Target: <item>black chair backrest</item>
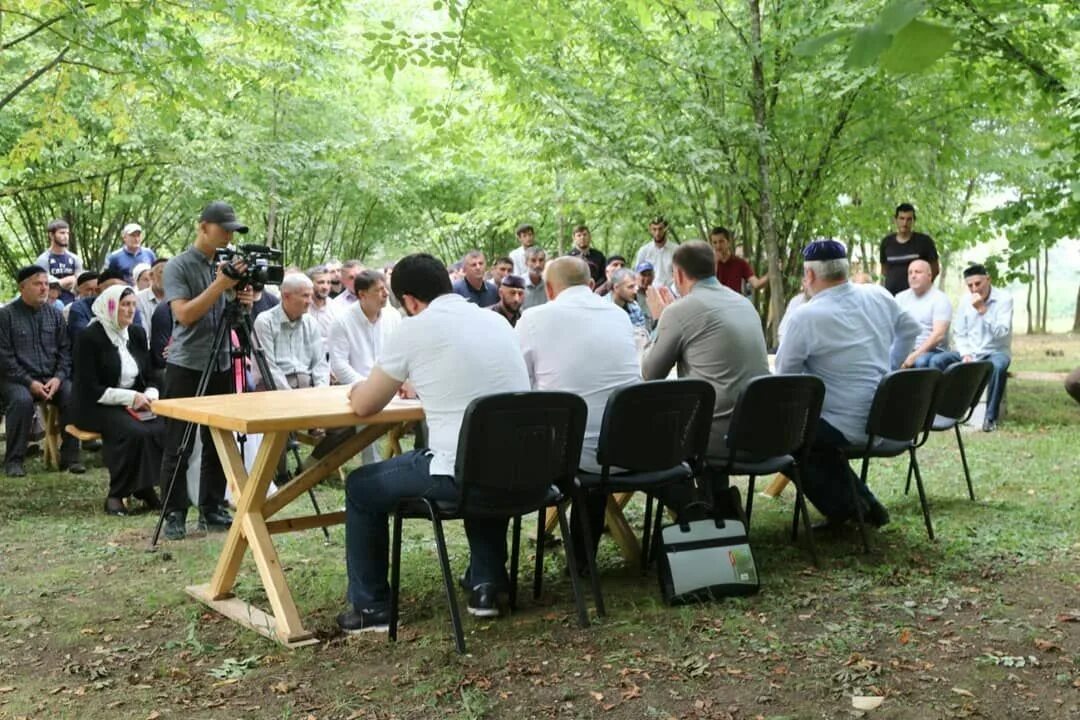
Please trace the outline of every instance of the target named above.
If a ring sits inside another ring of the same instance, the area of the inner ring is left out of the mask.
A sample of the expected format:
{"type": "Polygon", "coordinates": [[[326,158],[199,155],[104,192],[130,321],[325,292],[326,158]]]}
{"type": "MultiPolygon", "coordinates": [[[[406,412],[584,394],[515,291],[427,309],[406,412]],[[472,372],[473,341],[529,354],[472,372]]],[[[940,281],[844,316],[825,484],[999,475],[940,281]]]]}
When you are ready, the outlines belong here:
{"type": "Polygon", "coordinates": [[[825,394],[825,386],[821,379],[815,376],[796,374],[783,374],[757,377],[748,384],[737,400],[726,439],[727,446],[733,458],[736,452],[744,452],[756,458],[766,458],[794,454],[805,444],[811,444],[825,394]]]}
{"type": "Polygon", "coordinates": [[[934,410],[936,415],[960,421],[966,420],[976,406],[989,380],[993,367],[989,361],[964,362],[956,363],[947,368],[942,377],[934,410]]]}
{"type": "Polygon", "coordinates": [[[509,517],[534,511],[542,505],[552,486],[569,488],[576,473],[582,447],[587,411],[584,400],[575,394],[560,392],[523,392],[490,395],[473,400],[465,410],[457,449],[455,473],[459,487],[459,506],[465,514],[509,517]]]}
{"type": "Polygon", "coordinates": [[[900,441],[914,440],[920,433],[928,432],[932,423],[935,395],[942,373],[935,369],[904,369],[889,373],[882,380],[875,394],[867,423],[867,434],[874,437],[900,441]]]}
{"type": "Polygon", "coordinates": [[[636,472],[656,471],[674,467],[687,460],[695,460],[703,455],[708,445],[715,402],[715,389],[707,382],[695,378],[646,382],[625,387],[612,393],[606,405],[598,445],[597,462],[604,467],[617,467],[636,472]]]}

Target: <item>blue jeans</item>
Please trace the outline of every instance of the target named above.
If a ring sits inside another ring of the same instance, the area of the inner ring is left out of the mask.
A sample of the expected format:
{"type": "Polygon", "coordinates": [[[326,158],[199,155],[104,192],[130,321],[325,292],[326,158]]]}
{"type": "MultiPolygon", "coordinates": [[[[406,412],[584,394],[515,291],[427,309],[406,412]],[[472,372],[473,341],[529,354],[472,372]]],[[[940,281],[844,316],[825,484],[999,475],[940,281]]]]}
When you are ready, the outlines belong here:
{"type": "MultiPolygon", "coordinates": [[[[974,356],[977,361],[989,361],[993,366],[988,385],[988,391],[985,422],[996,422],[1007,379],[1007,371],[1011,363],[1011,357],[1003,352],[993,352],[986,354],[974,356]]],[[[962,356],[956,352],[947,352],[936,356],[932,366],[943,371],[952,364],[962,361],[962,356]]]]}
{"type": "MultiPolygon", "coordinates": [[[[427,451],[412,451],[383,462],[363,466],[349,475],[346,486],[346,553],[348,580],[348,598],[355,610],[383,611],[389,608],[389,540],[388,517],[402,498],[423,497],[440,501],[454,501],[458,496],[458,487],[453,477],[444,475],[431,475],[429,471],[431,456],[427,451]]],[[[473,586],[490,582],[504,587],[508,581],[505,568],[507,556],[506,545],[507,519],[465,520],[465,529],[469,541],[471,560],[468,577],[473,586]]]]}
{"type": "Polygon", "coordinates": [[[850,444],[843,434],[824,419],[819,419],[814,443],[810,450],[806,463],[801,469],[800,477],[805,495],[822,514],[832,521],[843,521],[855,517],[856,512],[851,491],[851,481],[854,480],[860,499],[864,504],[864,516],[867,506],[878,502],[872,493],[851,468],[841,448],[850,444]]]}
{"type": "Polygon", "coordinates": [[[918,369],[937,367],[935,364],[936,359],[943,354],[947,354],[948,351],[944,351],[936,349],[933,349],[917,357],[913,366],[918,369]]]}

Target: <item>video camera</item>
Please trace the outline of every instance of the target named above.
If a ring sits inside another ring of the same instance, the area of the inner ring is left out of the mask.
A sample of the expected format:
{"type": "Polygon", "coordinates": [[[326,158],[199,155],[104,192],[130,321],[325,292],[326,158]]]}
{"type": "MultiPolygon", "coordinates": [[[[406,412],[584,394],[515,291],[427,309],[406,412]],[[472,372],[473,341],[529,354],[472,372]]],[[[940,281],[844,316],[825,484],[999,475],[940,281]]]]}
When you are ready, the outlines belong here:
{"type": "Polygon", "coordinates": [[[266,285],[279,285],[284,279],[284,268],[282,264],[282,251],[264,245],[252,244],[243,244],[236,249],[224,248],[217,249],[214,262],[219,263],[223,261],[227,262],[222,271],[230,278],[239,281],[238,287],[252,286],[254,290],[260,290],[266,285]],[[248,265],[243,273],[238,273],[231,263],[238,258],[248,265]]]}

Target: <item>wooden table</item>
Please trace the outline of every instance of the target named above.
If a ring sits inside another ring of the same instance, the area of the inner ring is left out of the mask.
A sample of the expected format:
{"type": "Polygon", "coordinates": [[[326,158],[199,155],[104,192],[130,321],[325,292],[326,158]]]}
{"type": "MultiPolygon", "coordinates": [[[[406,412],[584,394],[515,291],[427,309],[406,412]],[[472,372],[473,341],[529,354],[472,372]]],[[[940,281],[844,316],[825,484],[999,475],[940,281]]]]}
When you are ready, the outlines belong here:
{"type": "Polygon", "coordinates": [[[344,523],[344,511],[275,520],[269,519],[380,437],[404,424],[425,418],[419,401],[396,400],[381,412],[360,419],[348,406],[346,386],[161,400],[152,404],[157,415],[208,426],[238,508],[210,583],[186,587],[188,593],[225,616],[287,646],[296,647],[319,642],[303,626],[271,537],[275,533],[291,532],[344,523]],[[290,433],[315,428],[333,429],[361,425],[365,426],[268,498],[267,492],[290,433]],[[249,546],[273,613],[267,613],[235,597],[232,592],[244,553],[249,546]],[[232,433],[263,433],[251,473],[247,472],[232,433]]]}

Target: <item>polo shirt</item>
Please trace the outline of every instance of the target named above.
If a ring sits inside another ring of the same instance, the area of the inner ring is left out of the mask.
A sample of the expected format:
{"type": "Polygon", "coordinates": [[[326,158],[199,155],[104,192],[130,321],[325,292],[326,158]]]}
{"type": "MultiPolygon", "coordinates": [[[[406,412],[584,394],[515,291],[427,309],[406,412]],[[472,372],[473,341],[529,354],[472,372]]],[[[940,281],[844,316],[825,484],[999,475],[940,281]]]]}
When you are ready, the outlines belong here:
{"type": "MultiPolygon", "coordinates": [[[[167,363],[193,370],[202,371],[210,360],[211,347],[218,327],[223,317],[226,301],[224,293],[204,316],[191,326],[185,326],[178,322],[174,323],[167,363]]],[[[167,262],[164,271],[165,302],[170,303],[174,300],[190,300],[202,293],[213,283],[217,270],[213,257],[208,257],[195,247],[190,247],[167,262]]],[[[218,371],[228,370],[230,366],[228,343],[224,343],[213,362],[213,368],[218,371]]]]}
{"type": "Polygon", "coordinates": [[[524,276],[528,270],[527,266],[526,251],[525,246],[520,246],[509,252],[508,257],[513,261],[513,269],[512,274],[520,276],[524,276]]]}
{"type": "Polygon", "coordinates": [[[483,308],[496,304],[499,300],[498,291],[494,284],[488,281],[484,280],[479,290],[473,287],[466,278],[461,278],[453,283],[453,292],[464,298],[469,302],[478,305],[483,308]]]}
{"type": "Polygon", "coordinates": [[[748,261],[735,255],[731,255],[726,262],[717,260],[716,269],[716,276],[720,283],[738,293],[743,295],[743,282],[755,275],[748,261]]]}
{"type": "Polygon", "coordinates": [[[339,311],[331,327],[328,345],[331,371],[339,384],[351,384],[367,378],[376,364],[388,337],[396,330],[401,321],[401,316],[394,308],[384,307],[373,324],[367,317],[358,303],[339,311]]]}
{"type": "Polygon", "coordinates": [[[156,258],[156,254],[147,248],[141,247],[133,254],[126,247],[122,247],[106,256],[105,268],[112,270],[119,270],[123,274],[126,283],[133,284],[132,273],[135,266],[141,263],[152,265],[156,258]]]}
{"type": "Polygon", "coordinates": [[[613,303],[597,296],[585,285],[564,289],[554,300],[523,315],[516,328],[531,385],[534,390],[571,392],[585,399],[588,412],[583,446],[579,466],[589,472],[601,472],[596,457],[601,426],[608,397],[615,390],[639,382],[641,378],[633,330],[627,313],[613,303]]]}
{"type": "Polygon", "coordinates": [[[411,381],[422,401],[429,430],[429,447],[432,456],[429,471],[431,475],[454,476],[458,439],[465,409],[476,398],[495,393],[529,391],[529,378],[514,329],[495,313],[485,311],[455,293],[440,295],[417,315],[403,319],[398,328],[387,340],[376,366],[398,382],[411,381]]]}
{"type": "MultiPolygon", "coordinates": [[[[914,342],[913,349],[920,347],[932,333],[934,322],[941,322],[950,323],[952,316],[952,307],[947,295],[936,287],[931,286],[922,296],[917,295],[913,289],[909,288],[896,295],[896,299],[901,308],[915,319],[920,325],[921,330],[914,342]]],[[[930,350],[946,350],[946,338],[942,338],[938,346],[930,350]]]]}

